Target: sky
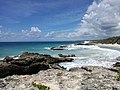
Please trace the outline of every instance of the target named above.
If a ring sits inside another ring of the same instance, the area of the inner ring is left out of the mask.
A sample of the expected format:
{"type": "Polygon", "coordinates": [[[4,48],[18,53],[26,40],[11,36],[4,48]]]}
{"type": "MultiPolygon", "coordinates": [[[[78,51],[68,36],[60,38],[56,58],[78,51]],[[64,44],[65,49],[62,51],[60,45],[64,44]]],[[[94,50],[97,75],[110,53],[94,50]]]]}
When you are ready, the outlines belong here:
{"type": "Polygon", "coordinates": [[[107,37],[120,35],[120,0],[69,0],[0,0],[0,42],[7,41],[52,41],[73,40],[79,40],[98,39],[107,37]]]}

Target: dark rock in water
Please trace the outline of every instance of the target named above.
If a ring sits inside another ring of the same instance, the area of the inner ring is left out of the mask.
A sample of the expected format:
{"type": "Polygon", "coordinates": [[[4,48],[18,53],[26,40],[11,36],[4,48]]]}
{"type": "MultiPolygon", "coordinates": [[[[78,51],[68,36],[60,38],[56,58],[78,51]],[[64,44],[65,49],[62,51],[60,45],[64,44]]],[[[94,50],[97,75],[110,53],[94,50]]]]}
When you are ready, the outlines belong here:
{"type": "Polygon", "coordinates": [[[30,53],[26,52],[21,55],[20,56],[18,59],[15,59],[10,57],[6,57],[4,60],[4,62],[0,62],[0,78],[15,74],[21,75],[28,74],[34,74],[40,71],[40,70],[44,70],[52,68],[57,69],[63,69],[65,68],[61,67],[56,63],[65,62],[70,62],[74,59],[70,58],[56,58],[49,55],[42,54],[36,53],[30,53]]]}
{"type": "Polygon", "coordinates": [[[66,50],[63,48],[59,48],[61,47],[55,48],[57,47],[52,47],[51,50],[66,50]]]}
{"type": "Polygon", "coordinates": [[[120,67],[120,62],[115,62],[117,63],[113,64],[114,67],[120,67]]]}
{"type": "Polygon", "coordinates": [[[118,39],[117,44],[120,44],[120,39],[118,39]]]}
{"type": "Polygon", "coordinates": [[[47,62],[45,63],[51,64],[63,62],[70,62],[74,60],[71,58],[54,58],[52,59],[47,60],[47,62]]]}
{"type": "Polygon", "coordinates": [[[68,55],[58,54],[59,57],[65,57],[63,58],[68,57],[76,57],[75,54],[68,55]]]}
{"type": "Polygon", "coordinates": [[[79,43],[74,45],[95,45],[93,43],[89,43],[83,44],[85,43],[81,44],[83,43],[79,43]]]}
{"type": "Polygon", "coordinates": [[[64,45],[62,45],[58,47],[62,48],[66,48],[68,46],[64,45]]]}
{"type": "Polygon", "coordinates": [[[66,50],[64,49],[68,46],[64,45],[62,45],[58,47],[52,47],[51,50],[66,50]]]}
{"type": "Polygon", "coordinates": [[[116,60],[120,61],[120,57],[117,57],[116,60]]]}

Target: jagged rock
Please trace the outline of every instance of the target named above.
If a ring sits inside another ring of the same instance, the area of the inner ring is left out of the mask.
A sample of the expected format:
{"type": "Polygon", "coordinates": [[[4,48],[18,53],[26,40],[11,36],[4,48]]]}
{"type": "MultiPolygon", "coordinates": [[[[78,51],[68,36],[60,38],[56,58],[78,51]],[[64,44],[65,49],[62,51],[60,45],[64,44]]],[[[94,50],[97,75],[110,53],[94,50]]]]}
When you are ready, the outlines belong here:
{"type": "Polygon", "coordinates": [[[120,67],[120,62],[115,62],[117,63],[113,64],[114,67],[120,67]]]}
{"type": "Polygon", "coordinates": [[[63,67],[58,64],[49,64],[50,67],[54,69],[62,69],[60,70],[67,69],[63,67]]]}
{"type": "Polygon", "coordinates": [[[5,84],[3,80],[0,80],[0,88],[2,88],[6,86],[8,84],[5,84]]]}
{"type": "Polygon", "coordinates": [[[3,61],[9,62],[13,60],[13,57],[7,56],[6,56],[3,61]]]}
{"type": "Polygon", "coordinates": [[[33,62],[31,61],[32,62],[20,59],[18,60],[13,60],[9,63],[14,64],[20,66],[27,66],[31,64],[33,62]]]}
{"type": "Polygon", "coordinates": [[[32,82],[33,82],[39,85],[44,85],[51,88],[49,89],[52,90],[120,90],[120,81],[118,81],[117,82],[116,77],[118,74],[119,73],[115,72],[103,67],[89,66],[87,67],[93,71],[91,72],[87,71],[81,68],[75,68],[73,69],[75,70],[71,71],[56,69],[48,69],[43,71],[39,71],[37,74],[29,75],[15,75],[0,79],[4,81],[4,84],[8,84],[4,87],[0,88],[0,90],[38,90],[37,88],[33,87],[32,82]]]}
{"type": "Polygon", "coordinates": [[[0,62],[0,78],[5,77],[9,75],[17,74],[19,75],[30,74],[34,74],[40,71],[40,70],[44,70],[52,68],[57,69],[63,69],[63,67],[61,67],[56,63],[65,62],[70,62],[74,59],[70,58],[56,58],[49,55],[42,54],[36,53],[32,53],[24,52],[18,59],[14,59],[14,57],[9,57],[7,56],[4,60],[4,62],[0,62]]]}

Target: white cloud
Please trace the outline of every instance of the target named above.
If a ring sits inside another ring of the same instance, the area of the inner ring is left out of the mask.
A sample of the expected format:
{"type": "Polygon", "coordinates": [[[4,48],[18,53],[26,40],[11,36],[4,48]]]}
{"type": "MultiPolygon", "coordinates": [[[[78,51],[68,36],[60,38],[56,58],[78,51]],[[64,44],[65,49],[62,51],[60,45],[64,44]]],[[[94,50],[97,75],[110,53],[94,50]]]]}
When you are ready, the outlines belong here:
{"type": "Polygon", "coordinates": [[[48,32],[45,36],[45,37],[49,37],[55,33],[54,31],[50,31],[52,32],[48,32]]]}
{"type": "Polygon", "coordinates": [[[31,27],[31,28],[30,32],[33,33],[38,33],[42,31],[37,27],[31,27]]]}
{"type": "Polygon", "coordinates": [[[22,30],[21,33],[22,31],[22,36],[28,38],[37,38],[41,37],[41,30],[37,27],[31,27],[31,29],[29,30],[22,30]]]}
{"type": "Polygon", "coordinates": [[[39,40],[42,36],[40,31],[24,30],[20,31],[23,33],[15,32],[17,33],[12,32],[8,31],[10,32],[1,31],[0,29],[0,41],[19,41],[32,40],[39,40]],[[31,33],[31,31],[32,31],[32,32],[31,33]]]}
{"type": "Polygon", "coordinates": [[[73,32],[68,34],[66,37],[70,38],[73,37],[79,37],[85,39],[98,38],[111,36],[120,35],[120,0],[99,0],[94,1],[92,5],[90,5],[85,15],[84,16],[82,21],[81,22],[80,26],[73,32]]]}

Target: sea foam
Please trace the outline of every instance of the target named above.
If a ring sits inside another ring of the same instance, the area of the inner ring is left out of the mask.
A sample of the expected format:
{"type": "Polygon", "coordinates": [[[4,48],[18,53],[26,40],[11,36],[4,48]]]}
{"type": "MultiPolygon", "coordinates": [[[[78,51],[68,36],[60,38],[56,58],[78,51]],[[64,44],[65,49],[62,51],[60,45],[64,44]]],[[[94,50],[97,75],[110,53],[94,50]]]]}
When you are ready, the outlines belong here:
{"type": "Polygon", "coordinates": [[[75,55],[75,51],[77,55],[76,56],[78,57],[74,57],[74,61],[73,62],[61,63],[60,65],[68,69],[71,68],[76,67],[91,66],[99,66],[108,67],[106,68],[112,67],[112,65],[116,62],[116,58],[120,56],[120,51],[114,50],[113,49],[101,48],[97,46],[93,45],[78,45],[70,44],[72,45],[68,45],[67,49],[70,50],[75,50],[73,51],[75,55]],[[86,49],[86,51],[82,52],[84,51],[81,49],[86,49]]]}

